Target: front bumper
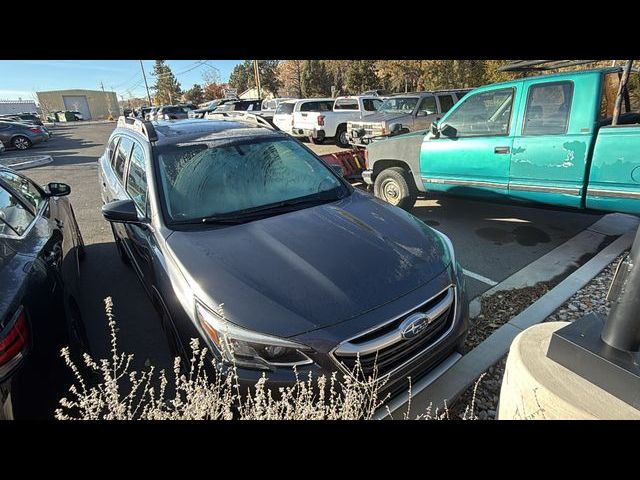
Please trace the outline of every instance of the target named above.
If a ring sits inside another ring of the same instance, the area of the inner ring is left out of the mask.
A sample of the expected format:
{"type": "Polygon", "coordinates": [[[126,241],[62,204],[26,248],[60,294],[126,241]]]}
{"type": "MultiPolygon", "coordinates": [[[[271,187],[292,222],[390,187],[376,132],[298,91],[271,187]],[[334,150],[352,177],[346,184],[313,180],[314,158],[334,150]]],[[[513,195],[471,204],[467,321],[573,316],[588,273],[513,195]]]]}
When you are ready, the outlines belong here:
{"type": "MultiPolygon", "coordinates": [[[[336,371],[341,372],[345,370],[339,366],[333,352],[345,339],[353,337],[387,322],[403,312],[411,311],[408,305],[415,307],[430,298],[447,285],[455,285],[456,304],[445,332],[426,348],[399,365],[381,385],[378,394],[381,399],[389,395],[389,400],[405,395],[410,385],[434,375],[440,375],[450,367],[450,363],[460,357],[459,352],[464,342],[469,324],[469,311],[461,269],[455,271],[450,267],[429,284],[419,288],[399,300],[392,302],[360,317],[328,327],[306,333],[292,338],[296,342],[309,346],[312,350],[308,355],[314,363],[297,368],[297,375],[291,368],[278,368],[264,372],[268,379],[267,387],[276,393],[280,387],[288,388],[295,384],[296,380],[306,381],[311,373],[314,380],[323,375],[328,379],[336,371]]],[[[241,368],[237,368],[238,379],[243,391],[254,386],[263,375],[263,371],[241,368]]]]}

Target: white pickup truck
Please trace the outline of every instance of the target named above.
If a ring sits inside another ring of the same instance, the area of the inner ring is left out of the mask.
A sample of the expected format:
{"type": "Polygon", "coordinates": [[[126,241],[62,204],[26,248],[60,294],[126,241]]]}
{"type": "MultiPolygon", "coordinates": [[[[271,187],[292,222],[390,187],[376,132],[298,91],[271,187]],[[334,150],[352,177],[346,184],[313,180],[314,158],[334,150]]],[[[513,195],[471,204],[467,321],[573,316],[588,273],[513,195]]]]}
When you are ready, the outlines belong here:
{"type": "Polygon", "coordinates": [[[292,134],[295,136],[308,137],[312,143],[317,144],[323,143],[326,138],[334,138],[337,145],[344,148],[350,147],[347,132],[347,122],[361,119],[376,112],[378,108],[382,103],[382,98],[375,96],[347,96],[335,98],[332,109],[327,109],[327,99],[318,99],[326,102],[318,102],[318,106],[323,108],[312,109],[313,103],[302,105],[299,111],[294,111],[293,116],[292,134]]]}

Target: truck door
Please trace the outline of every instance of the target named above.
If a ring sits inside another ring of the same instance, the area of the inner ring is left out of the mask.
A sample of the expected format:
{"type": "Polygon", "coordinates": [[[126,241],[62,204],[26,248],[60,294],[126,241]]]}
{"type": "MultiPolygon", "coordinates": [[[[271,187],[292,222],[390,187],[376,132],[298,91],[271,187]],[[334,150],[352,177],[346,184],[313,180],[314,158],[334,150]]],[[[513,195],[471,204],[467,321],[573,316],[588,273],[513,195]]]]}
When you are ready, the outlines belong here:
{"type": "Polygon", "coordinates": [[[588,111],[592,120],[592,110],[588,109],[585,100],[580,101],[574,93],[574,81],[530,82],[523,90],[524,110],[516,129],[512,152],[509,185],[509,194],[515,198],[573,207],[580,207],[589,144],[591,136],[591,122],[580,117],[581,112],[572,111],[572,105],[583,105],[588,111]]]}
{"type": "Polygon", "coordinates": [[[420,165],[422,180],[427,190],[438,190],[462,195],[485,196],[489,194],[508,194],[509,167],[513,137],[512,130],[514,101],[517,91],[516,86],[491,90],[487,90],[465,96],[440,123],[441,135],[437,138],[427,134],[421,148],[420,165]]]}

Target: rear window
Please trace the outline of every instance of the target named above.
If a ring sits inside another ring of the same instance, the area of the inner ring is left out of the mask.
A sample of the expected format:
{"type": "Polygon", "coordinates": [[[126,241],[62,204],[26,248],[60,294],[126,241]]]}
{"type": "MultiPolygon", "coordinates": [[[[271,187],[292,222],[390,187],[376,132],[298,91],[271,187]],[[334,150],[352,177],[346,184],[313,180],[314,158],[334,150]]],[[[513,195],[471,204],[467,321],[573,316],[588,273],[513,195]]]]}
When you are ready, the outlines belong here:
{"type": "Polygon", "coordinates": [[[295,104],[293,103],[280,103],[277,108],[275,112],[277,114],[290,114],[293,112],[295,104]]]}
{"type": "Polygon", "coordinates": [[[319,112],[332,111],[333,109],[334,101],[318,101],[304,102],[300,107],[300,111],[305,112],[319,112]]]}
{"type": "Polygon", "coordinates": [[[358,102],[357,99],[339,99],[335,101],[334,109],[337,110],[358,110],[359,108],[358,102]]]}

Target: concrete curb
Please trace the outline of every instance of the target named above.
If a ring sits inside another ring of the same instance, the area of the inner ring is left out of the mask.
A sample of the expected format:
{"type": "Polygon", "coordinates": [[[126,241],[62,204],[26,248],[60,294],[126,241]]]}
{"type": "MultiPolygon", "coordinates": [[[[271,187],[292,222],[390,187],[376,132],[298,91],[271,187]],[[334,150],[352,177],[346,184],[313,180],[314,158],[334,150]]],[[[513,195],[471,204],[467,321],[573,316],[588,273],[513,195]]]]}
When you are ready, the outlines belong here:
{"type": "Polygon", "coordinates": [[[481,310],[481,299],[501,291],[532,286],[539,282],[548,281],[566,272],[567,268],[580,266],[578,262],[584,255],[597,253],[603,242],[609,237],[622,235],[640,224],[640,219],[636,216],[618,213],[612,213],[604,216],[599,220],[564,243],[528,265],[472,300],[469,306],[471,319],[477,317],[481,310]]]}
{"type": "Polygon", "coordinates": [[[53,157],[50,155],[33,155],[35,156],[12,157],[4,159],[0,158],[0,165],[6,166],[15,170],[19,170],[29,168],[36,166],[48,164],[53,162],[53,157]]]}
{"type": "MultiPolygon", "coordinates": [[[[414,395],[411,401],[411,412],[424,413],[431,404],[433,410],[443,407],[445,402],[449,405],[462,393],[485,371],[506,355],[514,338],[521,332],[531,326],[542,322],[581,288],[582,288],[623,252],[631,247],[635,234],[635,227],[609,245],[551,290],[518,315],[502,326],[433,382],[420,392],[414,395]]],[[[406,411],[406,403],[399,406],[394,410],[406,411]]]]}

